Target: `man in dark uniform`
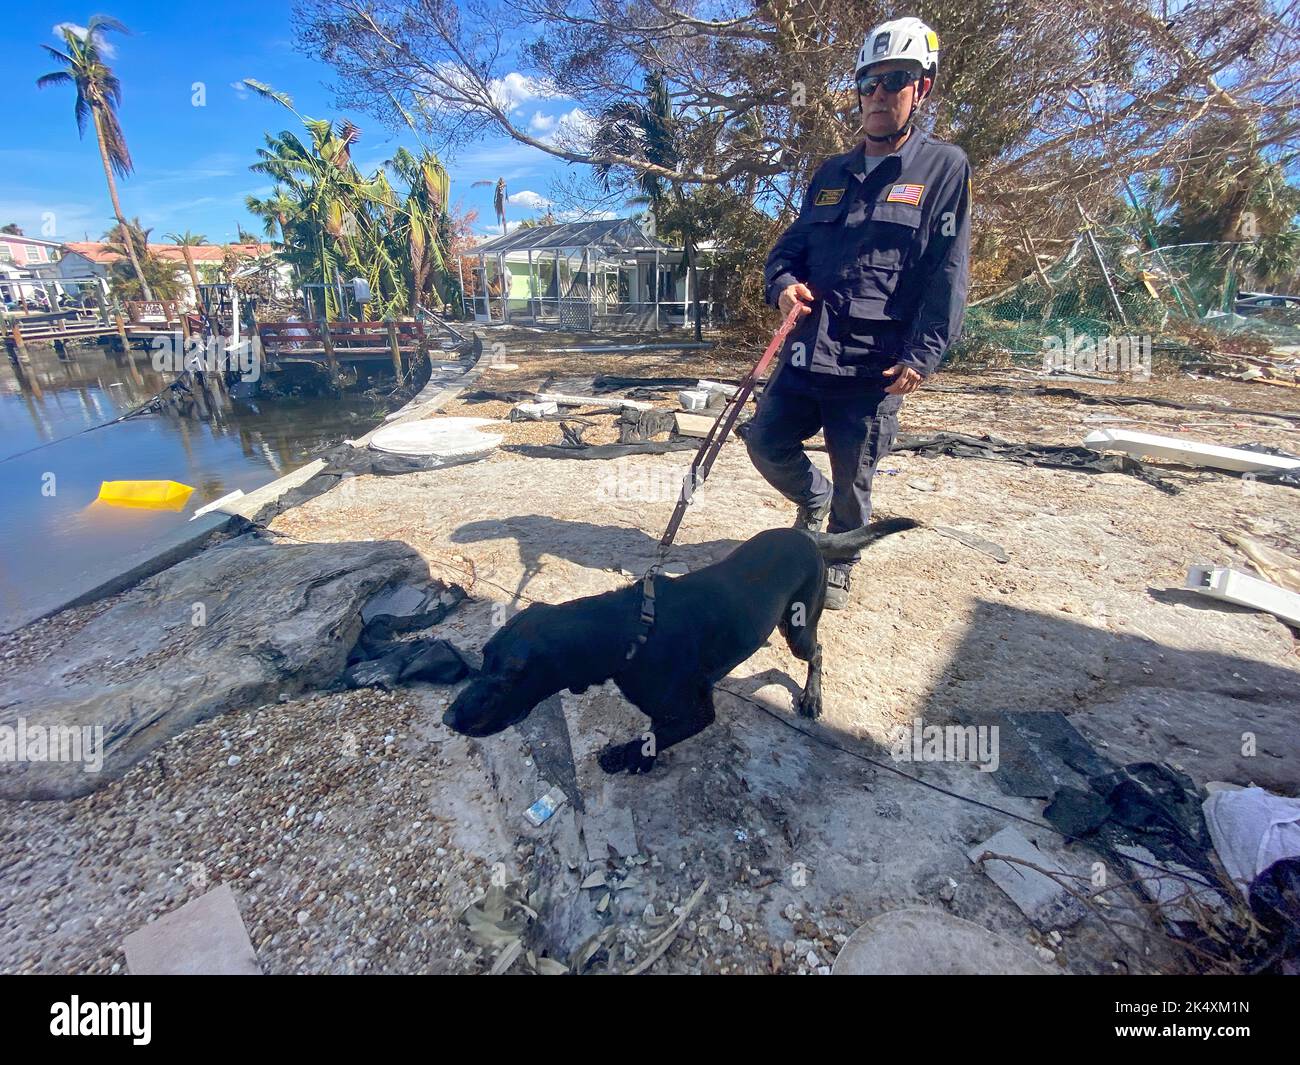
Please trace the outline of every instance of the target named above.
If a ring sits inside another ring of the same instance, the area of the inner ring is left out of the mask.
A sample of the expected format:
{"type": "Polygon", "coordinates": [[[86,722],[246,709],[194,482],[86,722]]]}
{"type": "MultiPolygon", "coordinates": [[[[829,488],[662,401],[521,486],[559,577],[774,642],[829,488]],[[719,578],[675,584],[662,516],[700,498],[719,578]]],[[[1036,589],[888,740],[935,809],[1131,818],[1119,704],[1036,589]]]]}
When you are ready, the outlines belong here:
{"type": "MultiPolygon", "coordinates": [[[[773,247],[765,266],[766,299],[786,314],[797,304],[802,313],[783,350],[780,365],[742,435],[757,470],[799,508],[795,526],[817,531],[829,512],[829,532],[843,532],[863,526],[869,520],[871,484],[877,465],[891,450],[902,399],[935,373],[949,346],[959,336],[968,288],[970,171],[964,152],[912,126],[916,109],[931,90],[938,67],[938,40],[920,19],[906,18],[880,24],[865,37],[855,75],[865,140],[849,152],[828,159],[813,176],[798,216],[773,247]],[[810,461],[801,443],[822,430],[832,470],[830,482],[810,461]]],[[[829,567],[826,606],[834,610],[847,606],[853,561],[829,567]]]]}

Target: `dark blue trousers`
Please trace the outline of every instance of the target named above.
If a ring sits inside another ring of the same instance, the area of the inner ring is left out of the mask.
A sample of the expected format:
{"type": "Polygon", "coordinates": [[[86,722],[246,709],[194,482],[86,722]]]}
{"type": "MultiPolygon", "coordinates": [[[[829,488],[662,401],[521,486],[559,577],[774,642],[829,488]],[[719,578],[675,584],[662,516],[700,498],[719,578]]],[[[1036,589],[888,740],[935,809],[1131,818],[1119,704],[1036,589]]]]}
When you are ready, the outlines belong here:
{"type": "Polygon", "coordinates": [[[902,398],[877,391],[866,392],[825,388],[814,391],[781,384],[786,374],[780,372],[759,401],[756,414],[740,433],[756,468],[770,484],[795,504],[820,509],[830,502],[828,532],[844,532],[863,527],[870,519],[872,482],[878,463],[889,454],[896,436],[902,398]],[[802,445],[821,429],[823,433],[833,474],[830,481],[813,465],[802,445]]]}

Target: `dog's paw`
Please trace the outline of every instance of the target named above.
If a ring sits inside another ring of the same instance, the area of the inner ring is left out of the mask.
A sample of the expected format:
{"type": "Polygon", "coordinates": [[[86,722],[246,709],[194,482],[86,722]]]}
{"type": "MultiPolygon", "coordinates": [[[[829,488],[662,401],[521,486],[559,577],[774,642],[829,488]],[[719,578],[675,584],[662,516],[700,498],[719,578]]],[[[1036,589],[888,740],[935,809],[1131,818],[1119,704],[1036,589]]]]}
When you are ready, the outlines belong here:
{"type": "Polygon", "coordinates": [[[646,773],[652,769],[656,760],[653,756],[647,756],[642,751],[643,741],[637,740],[621,744],[612,744],[602,750],[598,756],[598,761],[602,769],[609,774],[624,772],[631,774],[646,773]]]}
{"type": "Polygon", "coordinates": [[[807,719],[815,720],[821,716],[822,710],[822,700],[820,692],[811,692],[805,691],[798,703],[797,709],[800,716],[807,719]]]}

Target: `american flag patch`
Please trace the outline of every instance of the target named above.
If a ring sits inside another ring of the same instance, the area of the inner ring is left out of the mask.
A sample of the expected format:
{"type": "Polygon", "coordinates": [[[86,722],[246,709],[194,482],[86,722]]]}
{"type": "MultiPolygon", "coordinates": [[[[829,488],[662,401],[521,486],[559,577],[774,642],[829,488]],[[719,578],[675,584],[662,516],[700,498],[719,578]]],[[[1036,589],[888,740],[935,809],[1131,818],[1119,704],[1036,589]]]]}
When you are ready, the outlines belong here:
{"type": "Polygon", "coordinates": [[[924,192],[925,186],[920,184],[894,184],[885,202],[892,202],[909,204],[915,206],[919,205],[924,192]]]}

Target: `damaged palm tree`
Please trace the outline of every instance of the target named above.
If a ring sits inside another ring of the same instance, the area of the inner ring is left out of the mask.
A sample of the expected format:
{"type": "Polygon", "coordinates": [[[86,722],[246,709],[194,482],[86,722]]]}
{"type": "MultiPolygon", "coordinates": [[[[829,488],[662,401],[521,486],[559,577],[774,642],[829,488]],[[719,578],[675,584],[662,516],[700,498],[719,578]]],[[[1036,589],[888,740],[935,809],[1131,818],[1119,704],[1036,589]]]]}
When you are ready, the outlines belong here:
{"type": "MultiPolygon", "coordinates": [[[[64,41],[65,51],[42,45],[53,58],[65,65],[66,69],[46,74],[37,79],[36,86],[43,88],[58,84],[73,84],[77,90],[75,113],[79,134],[84,136],[87,117],[93,122],[114,216],[123,233],[129,230],[118,196],[115,177],[125,178],[133,172],[133,163],[117,114],[121,101],[121,84],[113,70],[104,61],[104,35],[110,32],[129,33],[128,28],[117,19],[95,14],[89,21],[84,31],[66,22],[58,27],[64,41]]],[[[145,300],[153,300],[154,296],[134,246],[128,239],[125,248],[145,300]]]]}

